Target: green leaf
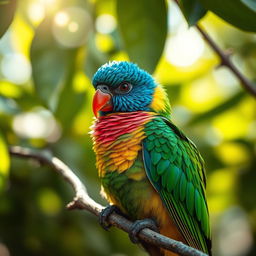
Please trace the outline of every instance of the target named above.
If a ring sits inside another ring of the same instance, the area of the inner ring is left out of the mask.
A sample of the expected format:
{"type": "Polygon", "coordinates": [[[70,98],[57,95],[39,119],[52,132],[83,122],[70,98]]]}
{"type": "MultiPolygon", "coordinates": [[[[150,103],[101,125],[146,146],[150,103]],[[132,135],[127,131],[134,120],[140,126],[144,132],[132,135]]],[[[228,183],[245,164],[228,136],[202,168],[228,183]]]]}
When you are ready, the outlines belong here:
{"type": "Polygon", "coordinates": [[[187,126],[194,125],[201,122],[206,121],[215,116],[233,107],[237,104],[245,97],[246,93],[243,91],[237,93],[225,101],[216,106],[210,110],[201,114],[196,115],[194,118],[193,118],[186,124],[187,126]]]}
{"type": "Polygon", "coordinates": [[[87,49],[85,61],[84,66],[84,70],[87,76],[91,79],[100,66],[106,63],[109,59],[107,55],[102,52],[98,50],[95,44],[95,39],[94,35],[91,35],[88,41],[87,45],[87,49]]]}
{"type": "Polygon", "coordinates": [[[165,0],[129,0],[131,1],[123,0],[117,0],[117,14],[119,27],[125,48],[129,56],[131,61],[137,63],[141,67],[152,73],[154,70],[162,54],[167,34],[167,9],[165,0]]]}
{"type": "Polygon", "coordinates": [[[254,0],[241,0],[242,4],[243,3],[255,12],[256,12],[256,1],[254,0]]]}
{"type": "Polygon", "coordinates": [[[65,81],[70,60],[74,57],[74,49],[67,49],[60,46],[55,40],[52,35],[51,28],[52,24],[52,20],[48,18],[43,21],[39,26],[36,31],[35,36],[33,40],[31,48],[31,52],[32,74],[35,86],[36,93],[38,94],[40,98],[46,106],[53,110],[55,109],[58,101],[58,97],[63,87],[65,81]]]}
{"type": "Polygon", "coordinates": [[[61,122],[63,131],[64,132],[68,131],[71,126],[76,115],[81,109],[84,104],[85,100],[86,92],[78,92],[73,88],[72,81],[69,82],[71,83],[67,83],[61,93],[59,97],[59,100],[58,105],[55,112],[55,117],[61,122]]]}
{"type": "Polygon", "coordinates": [[[192,26],[196,24],[207,12],[207,10],[203,7],[199,1],[200,0],[183,0],[179,3],[181,3],[181,9],[186,19],[189,26],[192,26]]]}
{"type": "Polygon", "coordinates": [[[12,0],[6,1],[7,0],[3,1],[4,0],[0,1],[0,38],[2,37],[10,25],[13,19],[15,13],[16,7],[16,0],[12,0]]]}
{"type": "Polygon", "coordinates": [[[4,185],[5,180],[8,174],[10,165],[10,159],[8,151],[7,146],[4,139],[0,131],[0,189],[1,191],[4,185]]]}
{"type": "Polygon", "coordinates": [[[256,18],[255,1],[249,0],[214,0],[216,1],[208,0],[200,0],[204,7],[208,9],[216,14],[226,21],[235,26],[243,30],[247,31],[256,32],[256,18]]]}

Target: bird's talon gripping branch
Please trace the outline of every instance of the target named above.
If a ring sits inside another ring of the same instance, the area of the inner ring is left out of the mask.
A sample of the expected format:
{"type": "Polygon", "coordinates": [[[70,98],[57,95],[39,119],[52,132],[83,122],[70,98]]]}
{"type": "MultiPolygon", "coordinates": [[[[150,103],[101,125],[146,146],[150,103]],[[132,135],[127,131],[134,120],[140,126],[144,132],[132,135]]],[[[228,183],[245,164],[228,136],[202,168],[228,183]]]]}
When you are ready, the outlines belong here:
{"type": "MultiPolygon", "coordinates": [[[[26,148],[15,146],[9,148],[9,151],[12,156],[16,156],[22,158],[40,160],[46,165],[51,167],[73,186],[76,196],[75,198],[80,198],[84,203],[80,206],[85,210],[90,212],[93,214],[98,216],[103,206],[95,202],[93,199],[86,195],[86,190],[81,181],[70,168],[61,161],[55,157],[54,158],[47,156],[41,152],[26,148]],[[82,191],[82,196],[80,195],[82,191]]],[[[168,248],[168,250],[177,252],[181,255],[207,256],[206,254],[199,251],[186,245],[176,241],[168,238],[161,235],[153,235],[146,230],[144,235],[147,242],[155,244],[157,243],[158,246],[164,248],[168,248]]],[[[127,232],[130,230],[130,221],[125,216],[125,219],[120,216],[116,216],[114,223],[119,227],[127,232]]],[[[70,203],[69,209],[75,209],[71,206],[75,206],[74,201],[70,203]]]]}
{"type": "Polygon", "coordinates": [[[99,216],[99,222],[102,227],[106,230],[108,230],[112,225],[108,223],[108,217],[114,212],[122,215],[121,211],[117,206],[113,205],[108,205],[110,206],[105,207],[101,212],[99,216]]]}
{"type": "Polygon", "coordinates": [[[147,228],[148,228],[156,232],[159,232],[158,226],[157,225],[153,219],[145,219],[141,220],[138,220],[134,222],[130,232],[129,231],[129,236],[130,240],[134,243],[138,243],[140,242],[138,236],[139,233],[142,229],[147,228]]]}

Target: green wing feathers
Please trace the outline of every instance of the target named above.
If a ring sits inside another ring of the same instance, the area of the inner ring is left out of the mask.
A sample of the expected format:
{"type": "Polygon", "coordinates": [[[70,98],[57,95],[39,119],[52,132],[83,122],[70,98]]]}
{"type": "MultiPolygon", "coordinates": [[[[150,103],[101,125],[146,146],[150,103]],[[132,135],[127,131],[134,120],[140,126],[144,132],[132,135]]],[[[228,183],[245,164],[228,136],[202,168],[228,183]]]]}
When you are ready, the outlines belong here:
{"type": "Polygon", "coordinates": [[[146,124],[145,129],[146,137],[143,142],[143,157],[147,175],[152,184],[160,195],[162,200],[183,236],[189,245],[194,247],[209,254],[211,249],[209,218],[208,210],[205,195],[205,173],[202,159],[194,144],[188,139],[169,121],[161,117],[156,117],[150,122],[146,124]]]}

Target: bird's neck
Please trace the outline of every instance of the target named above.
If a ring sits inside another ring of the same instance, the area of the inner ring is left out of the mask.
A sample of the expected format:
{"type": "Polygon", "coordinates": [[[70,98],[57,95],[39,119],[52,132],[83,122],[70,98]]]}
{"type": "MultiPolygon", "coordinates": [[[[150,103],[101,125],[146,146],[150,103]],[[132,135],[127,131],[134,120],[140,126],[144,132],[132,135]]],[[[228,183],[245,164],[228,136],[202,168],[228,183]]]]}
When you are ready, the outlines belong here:
{"type": "Polygon", "coordinates": [[[126,134],[130,134],[137,130],[141,127],[143,128],[145,123],[151,120],[157,114],[153,112],[135,111],[137,112],[112,113],[104,116],[100,116],[95,122],[94,126],[92,128],[92,135],[95,141],[99,141],[103,143],[114,141],[121,136],[126,134]]]}
{"type": "Polygon", "coordinates": [[[153,119],[156,114],[151,112],[144,112],[139,112],[115,113],[99,117],[95,122],[92,128],[93,148],[96,154],[96,159],[99,176],[102,177],[109,171],[116,171],[120,173],[131,167],[136,159],[141,148],[141,142],[145,137],[144,128],[146,123],[153,119]]]}
{"type": "Polygon", "coordinates": [[[153,98],[150,107],[151,110],[169,119],[171,115],[171,109],[167,93],[161,85],[156,85],[154,93],[152,97],[153,98]]]}

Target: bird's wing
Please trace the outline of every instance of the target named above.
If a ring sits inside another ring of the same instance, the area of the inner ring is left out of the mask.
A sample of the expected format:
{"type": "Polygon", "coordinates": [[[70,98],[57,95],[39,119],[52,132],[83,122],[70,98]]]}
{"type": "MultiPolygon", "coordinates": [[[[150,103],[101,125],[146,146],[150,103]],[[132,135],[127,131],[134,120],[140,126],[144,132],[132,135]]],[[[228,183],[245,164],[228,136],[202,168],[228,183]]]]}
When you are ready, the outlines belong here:
{"type": "Polygon", "coordinates": [[[173,219],[188,244],[193,247],[210,254],[211,242],[208,210],[205,195],[205,174],[203,161],[195,146],[178,128],[165,118],[158,116],[145,125],[145,131],[146,137],[143,142],[143,156],[146,173],[150,181],[160,196],[170,215],[173,219]]]}

